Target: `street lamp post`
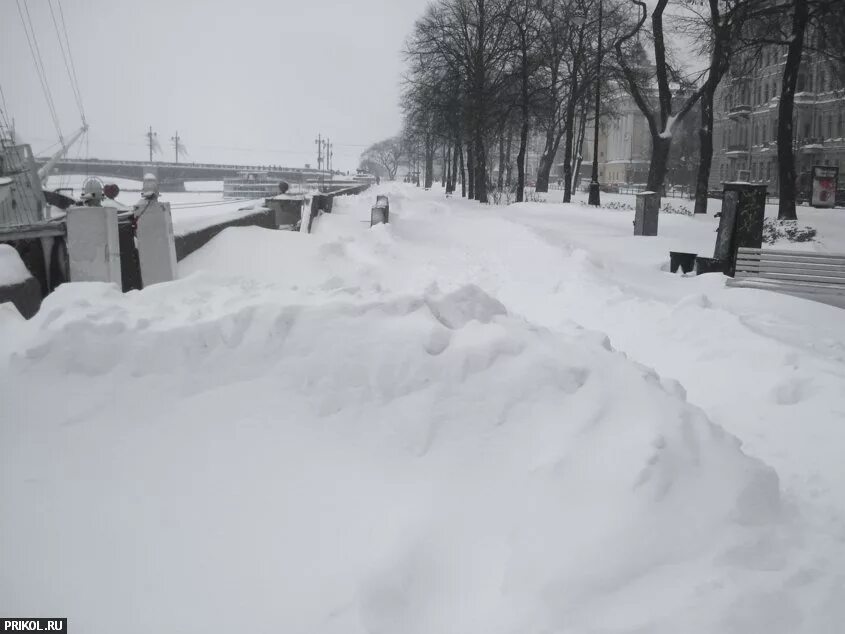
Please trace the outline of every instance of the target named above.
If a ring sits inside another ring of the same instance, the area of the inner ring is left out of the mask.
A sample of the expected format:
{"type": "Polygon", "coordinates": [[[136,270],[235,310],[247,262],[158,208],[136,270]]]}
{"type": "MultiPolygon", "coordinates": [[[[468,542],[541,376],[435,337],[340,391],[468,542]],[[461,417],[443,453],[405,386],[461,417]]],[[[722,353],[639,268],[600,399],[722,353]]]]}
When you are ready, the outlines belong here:
{"type": "Polygon", "coordinates": [[[602,0],[599,0],[598,29],[598,45],[596,79],[596,93],[594,127],[594,140],[593,159],[591,181],[589,187],[589,193],[588,204],[596,206],[600,206],[600,187],[598,177],[599,118],[600,118],[600,80],[602,57],[602,21],[603,13],[602,0]]]}

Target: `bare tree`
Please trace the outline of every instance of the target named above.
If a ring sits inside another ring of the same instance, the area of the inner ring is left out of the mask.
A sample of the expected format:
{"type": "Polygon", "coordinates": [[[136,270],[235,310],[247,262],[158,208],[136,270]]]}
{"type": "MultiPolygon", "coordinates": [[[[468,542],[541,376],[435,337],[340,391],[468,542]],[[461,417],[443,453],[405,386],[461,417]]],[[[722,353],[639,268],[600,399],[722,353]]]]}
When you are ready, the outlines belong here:
{"type": "Polygon", "coordinates": [[[631,58],[642,60],[642,55],[636,55],[637,43],[632,39],[641,33],[649,15],[646,2],[642,0],[629,0],[640,13],[640,18],[632,29],[615,42],[617,61],[624,77],[627,89],[647,121],[651,137],[652,149],[647,184],[649,190],[658,192],[662,190],[667,170],[674,126],[689,113],[702,94],[703,86],[696,87],[690,82],[683,82],[678,89],[670,84],[683,81],[681,75],[668,64],[664,28],[664,14],[669,0],[657,0],[651,13],[651,38],[654,67],[653,77],[656,81],[656,105],[652,96],[651,75],[642,66],[636,67],[631,64],[631,58]],[[680,107],[675,108],[675,99],[680,100],[680,107]]]}
{"type": "Polygon", "coordinates": [[[392,137],[378,142],[370,146],[362,153],[361,158],[362,163],[367,163],[371,165],[376,165],[383,168],[388,180],[394,180],[404,153],[403,143],[401,137],[392,137]]]}

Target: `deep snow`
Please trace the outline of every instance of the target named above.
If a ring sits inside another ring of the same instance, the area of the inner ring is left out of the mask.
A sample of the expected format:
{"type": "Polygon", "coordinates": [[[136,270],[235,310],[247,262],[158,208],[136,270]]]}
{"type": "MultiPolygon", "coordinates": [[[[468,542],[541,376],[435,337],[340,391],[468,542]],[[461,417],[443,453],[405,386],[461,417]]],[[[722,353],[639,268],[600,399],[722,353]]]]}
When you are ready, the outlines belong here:
{"type": "Polygon", "coordinates": [[[845,435],[845,322],[836,308],[761,291],[725,288],[722,276],[678,277],[663,271],[668,250],[682,242],[711,250],[715,219],[663,214],[658,238],[631,237],[632,212],[547,204],[487,207],[392,183],[359,197],[339,198],[311,235],[232,227],[180,264],[181,280],[124,295],[103,284],[71,284],[57,290],[31,322],[0,310],[0,613],[65,615],[86,631],[190,631],[230,629],[300,632],[834,633],[845,620],[845,470],[840,457],[845,435]],[[368,229],[369,208],[377,192],[390,194],[392,224],[368,229]]]}
{"type": "Polygon", "coordinates": [[[11,245],[5,244],[0,244],[0,286],[4,286],[15,285],[24,282],[31,276],[16,250],[11,245]]]}

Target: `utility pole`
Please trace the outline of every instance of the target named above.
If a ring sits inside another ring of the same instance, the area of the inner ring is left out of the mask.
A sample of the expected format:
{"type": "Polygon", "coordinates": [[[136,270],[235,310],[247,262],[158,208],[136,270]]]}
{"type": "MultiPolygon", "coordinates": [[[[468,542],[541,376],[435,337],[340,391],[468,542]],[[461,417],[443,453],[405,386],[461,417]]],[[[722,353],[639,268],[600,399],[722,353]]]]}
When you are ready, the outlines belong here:
{"type": "Polygon", "coordinates": [[[321,171],[322,169],[323,156],[322,152],[325,141],[322,138],[320,133],[314,143],[317,145],[318,152],[318,156],[317,160],[318,170],[321,171]]]}
{"type": "Polygon", "coordinates": [[[149,150],[149,162],[152,163],[153,161],[153,152],[157,145],[157,133],[153,132],[151,125],[148,131],[145,136],[147,137],[147,142],[149,150]]]}
{"type": "Polygon", "coordinates": [[[332,168],[333,146],[329,139],[327,141],[326,157],[327,167],[327,171],[331,172],[332,168]]]}
{"type": "Polygon", "coordinates": [[[177,130],[175,136],[170,138],[173,143],[175,151],[175,163],[179,164],[178,163],[180,146],[180,138],[177,130]]]}
{"type": "Polygon", "coordinates": [[[598,44],[596,86],[595,116],[594,125],[594,141],[593,160],[591,180],[589,187],[589,193],[588,204],[596,206],[600,206],[600,186],[598,180],[598,159],[599,137],[600,103],[600,88],[602,56],[602,21],[603,13],[602,0],[599,0],[598,11],[598,44]]]}

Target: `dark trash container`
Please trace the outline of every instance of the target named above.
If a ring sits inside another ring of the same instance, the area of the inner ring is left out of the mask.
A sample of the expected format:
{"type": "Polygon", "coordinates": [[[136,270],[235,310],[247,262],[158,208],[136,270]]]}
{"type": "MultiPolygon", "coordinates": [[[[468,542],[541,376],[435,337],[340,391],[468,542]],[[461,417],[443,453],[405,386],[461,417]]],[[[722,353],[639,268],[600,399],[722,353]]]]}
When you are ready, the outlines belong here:
{"type": "Polygon", "coordinates": [[[697,254],[693,253],[677,252],[670,251],[670,271],[675,274],[680,267],[684,274],[694,271],[696,259],[697,254]]]}
{"type": "Polygon", "coordinates": [[[711,258],[701,257],[696,257],[695,262],[695,268],[697,276],[707,273],[724,273],[728,267],[728,262],[711,258]]]}

